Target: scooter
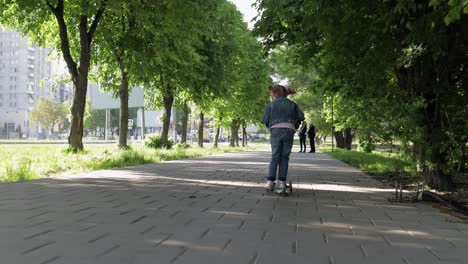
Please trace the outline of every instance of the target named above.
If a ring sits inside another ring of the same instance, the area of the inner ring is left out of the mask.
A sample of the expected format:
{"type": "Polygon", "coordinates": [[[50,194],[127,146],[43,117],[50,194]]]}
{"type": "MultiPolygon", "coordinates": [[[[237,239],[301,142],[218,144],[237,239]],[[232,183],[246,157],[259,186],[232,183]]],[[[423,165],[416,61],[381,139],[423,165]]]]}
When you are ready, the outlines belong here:
{"type": "MultiPolygon", "coordinates": [[[[288,197],[290,193],[294,192],[293,191],[293,187],[291,179],[288,179],[290,180],[286,183],[285,188],[284,190],[276,189],[278,188],[273,188],[273,190],[265,190],[268,192],[266,193],[273,192],[281,196],[288,197]]],[[[276,184],[275,185],[276,187],[276,184]]]]}

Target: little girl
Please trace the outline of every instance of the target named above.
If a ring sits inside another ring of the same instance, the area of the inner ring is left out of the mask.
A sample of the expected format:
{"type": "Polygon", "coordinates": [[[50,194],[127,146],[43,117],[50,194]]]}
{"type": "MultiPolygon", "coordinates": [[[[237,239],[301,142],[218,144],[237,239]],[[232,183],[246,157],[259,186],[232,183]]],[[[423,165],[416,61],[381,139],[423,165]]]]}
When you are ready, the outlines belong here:
{"type": "Polygon", "coordinates": [[[294,135],[302,120],[304,120],[304,114],[295,103],[287,98],[288,95],[295,92],[281,85],[273,85],[268,88],[273,99],[269,104],[264,113],[262,121],[270,130],[270,140],[272,151],[272,155],[269,167],[268,180],[265,188],[269,191],[273,191],[275,188],[275,184],[277,168],[279,167],[278,181],[276,185],[276,191],[280,193],[284,193],[286,188],[285,182],[287,177],[290,153],[292,148],[294,135]]]}

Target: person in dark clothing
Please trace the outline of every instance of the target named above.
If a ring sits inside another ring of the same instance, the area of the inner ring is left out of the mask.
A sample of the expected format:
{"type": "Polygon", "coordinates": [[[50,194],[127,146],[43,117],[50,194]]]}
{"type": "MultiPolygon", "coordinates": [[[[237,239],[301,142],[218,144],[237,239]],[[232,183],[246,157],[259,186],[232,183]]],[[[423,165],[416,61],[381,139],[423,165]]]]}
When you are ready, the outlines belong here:
{"type": "Polygon", "coordinates": [[[308,152],[312,153],[315,153],[315,137],[316,133],[315,132],[315,128],[313,124],[311,122],[309,129],[307,133],[309,138],[310,143],[310,147],[312,149],[308,152]]]}
{"type": "Polygon", "coordinates": [[[307,125],[306,121],[303,121],[301,127],[299,129],[300,148],[300,151],[298,152],[306,152],[306,139],[307,125]]]}

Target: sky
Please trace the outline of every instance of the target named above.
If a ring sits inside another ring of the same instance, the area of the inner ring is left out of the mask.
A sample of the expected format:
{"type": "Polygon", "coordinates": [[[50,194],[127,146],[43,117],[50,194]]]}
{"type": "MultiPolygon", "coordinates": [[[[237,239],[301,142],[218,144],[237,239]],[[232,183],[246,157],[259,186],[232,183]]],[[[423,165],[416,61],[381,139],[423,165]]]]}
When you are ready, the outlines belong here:
{"type": "Polygon", "coordinates": [[[248,23],[250,29],[254,28],[253,27],[253,23],[250,21],[258,14],[256,9],[251,5],[255,3],[255,0],[229,0],[236,5],[239,10],[244,16],[244,21],[248,23]]]}

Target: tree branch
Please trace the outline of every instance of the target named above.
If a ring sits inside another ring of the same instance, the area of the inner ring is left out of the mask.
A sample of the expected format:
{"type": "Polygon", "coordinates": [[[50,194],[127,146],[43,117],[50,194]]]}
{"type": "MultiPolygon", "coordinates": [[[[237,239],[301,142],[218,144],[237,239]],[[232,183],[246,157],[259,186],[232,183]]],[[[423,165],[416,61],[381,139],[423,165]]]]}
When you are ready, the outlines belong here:
{"type": "Polygon", "coordinates": [[[47,6],[51,9],[51,10],[55,15],[55,13],[57,9],[57,8],[52,5],[49,1],[50,0],[47,0],[45,1],[47,6]]]}
{"type": "Polygon", "coordinates": [[[107,3],[107,0],[104,0],[101,4],[101,5],[97,12],[93,21],[87,34],[88,34],[88,41],[90,45],[96,30],[99,22],[103,15],[103,14],[105,11],[107,3]]]}
{"type": "Polygon", "coordinates": [[[55,7],[47,0],[45,2],[52,12],[56,18],[59,28],[59,34],[61,42],[61,49],[63,57],[67,65],[69,71],[72,77],[73,81],[75,81],[77,74],[78,76],[77,66],[71,54],[70,49],[69,39],[67,30],[67,26],[64,19],[64,0],[58,0],[57,6],[55,7]]]}

